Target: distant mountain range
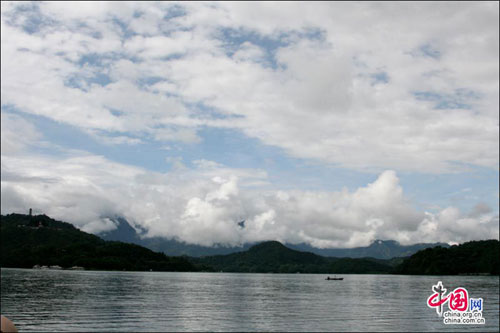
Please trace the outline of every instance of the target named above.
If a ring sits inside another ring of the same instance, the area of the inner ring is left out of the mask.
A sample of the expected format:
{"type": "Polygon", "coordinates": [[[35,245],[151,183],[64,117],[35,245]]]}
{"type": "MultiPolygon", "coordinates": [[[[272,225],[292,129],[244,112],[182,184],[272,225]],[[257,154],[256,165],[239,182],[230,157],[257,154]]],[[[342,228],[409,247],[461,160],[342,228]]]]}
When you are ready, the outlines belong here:
{"type": "Polygon", "coordinates": [[[446,243],[420,243],[406,246],[400,244],[396,241],[392,240],[376,240],[366,247],[344,248],[319,249],[303,243],[299,244],[285,244],[290,248],[302,251],[312,252],[319,255],[330,257],[343,257],[358,258],[371,257],[379,259],[389,259],[397,257],[405,257],[410,256],[419,251],[427,248],[431,248],[439,246],[446,248],[451,247],[446,243]]]}
{"type": "Polygon", "coordinates": [[[118,241],[105,240],[77,229],[72,224],[52,219],[45,215],[34,215],[10,214],[0,217],[0,267],[55,269],[125,270],[130,271],[183,271],[285,273],[340,273],[365,274],[390,273],[401,260],[384,260],[369,258],[358,259],[344,258],[327,258],[308,252],[303,252],[291,249],[276,241],[261,242],[244,251],[225,255],[198,257],[167,256],[163,253],[158,253],[139,245],[118,241]]]}
{"type": "Polygon", "coordinates": [[[157,252],[162,252],[170,256],[190,256],[197,257],[215,255],[221,255],[248,250],[253,244],[246,244],[240,247],[231,247],[217,246],[209,247],[187,243],[174,239],[170,239],[159,237],[141,238],[141,235],[144,235],[146,231],[138,226],[138,232],[124,219],[122,218],[110,219],[116,224],[117,228],[107,232],[97,233],[96,235],[105,240],[121,241],[124,242],[137,244],[145,247],[157,252]]]}
{"type": "Polygon", "coordinates": [[[397,274],[420,275],[498,275],[500,271],[500,241],[492,239],[493,240],[472,241],[446,248],[440,247],[428,248],[420,251],[407,258],[380,259],[370,258],[349,258],[325,257],[309,252],[293,250],[276,241],[263,242],[253,246],[246,251],[224,255],[190,258],[191,262],[201,270],[211,271],[261,273],[315,273],[338,274],[397,274]]]}
{"type": "MultiPolygon", "coordinates": [[[[169,239],[160,237],[146,238],[140,238],[145,234],[145,230],[141,229],[137,232],[124,218],[116,218],[111,220],[116,224],[117,228],[110,231],[97,234],[101,239],[127,242],[137,244],[158,252],[162,252],[170,256],[178,256],[183,255],[195,257],[222,255],[245,251],[252,247],[256,243],[248,243],[241,246],[231,247],[217,245],[210,247],[190,244],[174,239],[169,239]]],[[[375,240],[372,244],[366,247],[348,248],[336,248],[326,249],[316,248],[304,243],[296,244],[284,243],[286,247],[300,251],[310,252],[319,255],[329,257],[342,257],[359,258],[370,257],[380,259],[389,259],[397,257],[407,257],[423,249],[440,246],[448,249],[449,245],[445,243],[421,243],[405,246],[393,240],[375,240]]]]}
{"type": "Polygon", "coordinates": [[[224,255],[190,258],[194,265],[198,267],[202,270],[212,271],[258,273],[319,273],[342,274],[386,274],[391,273],[402,260],[386,260],[370,258],[343,258],[325,257],[309,252],[305,252],[291,249],[276,241],[266,241],[253,246],[246,251],[224,255]]]}
{"type": "MultiPolygon", "coordinates": [[[[186,271],[268,273],[311,273],[334,274],[415,274],[450,275],[460,274],[499,275],[500,244],[498,240],[473,241],[447,248],[442,247],[426,248],[407,258],[378,259],[374,258],[350,258],[328,257],[308,252],[292,249],[276,241],[268,241],[253,245],[246,250],[224,255],[215,255],[199,257],[176,257],[153,251],[142,246],[118,241],[106,241],[96,236],[79,230],[69,223],[54,220],[44,215],[35,215],[10,214],[0,217],[0,267],[69,269],[159,271],[186,271]]],[[[388,242],[396,247],[396,242],[388,242]]],[[[374,242],[380,246],[385,243],[374,242]]]]}

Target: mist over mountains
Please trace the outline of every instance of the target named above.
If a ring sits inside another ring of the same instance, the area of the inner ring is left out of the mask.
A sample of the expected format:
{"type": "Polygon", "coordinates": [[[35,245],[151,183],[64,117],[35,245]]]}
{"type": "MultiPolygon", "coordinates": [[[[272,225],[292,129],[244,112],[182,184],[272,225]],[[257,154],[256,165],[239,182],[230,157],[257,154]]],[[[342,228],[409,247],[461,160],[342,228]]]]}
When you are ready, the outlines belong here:
{"type": "Polygon", "coordinates": [[[379,4],[365,7],[363,3],[307,2],[275,3],[103,2],[97,8],[83,3],[2,1],[1,142],[1,214],[25,213],[29,210],[69,222],[82,231],[97,234],[116,228],[110,218],[123,216],[135,230],[130,240],[169,253],[205,255],[243,250],[250,244],[276,240],[329,255],[374,256],[385,257],[410,253],[398,245],[441,242],[455,244],[499,236],[499,175],[498,2],[474,2],[459,4],[379,4]],[[351,248],[347,253],[331,253],[331,249],[351,248]]]}
{"type": "MultiPolygon", "coordinates": [[[[144,237],[146,230],[137,227],[133,227],[123,218],[119,217],[110,220],[118,227],[113,230],[96,234],[103,239],[126,242],[140,245],[155,251],[162,252],[168,255],[175,256],[184,255],[196,257],[231,254],[232,253],[245,251],[251,248],[256,243],[246,243],[241,246],[230,246],[218,245],[211,247],[187,243],[174,238],[170,239],[159,237],[154,237],[148,238],[144,237]]],[[[291,249],[309,252],[319,255],[329,257],[343,257],[358,258],[371,257],[379,259],[390,259],[396,257],[407,257],[423,249],[441,246],[445,248],[450,246],[446,243],[421,243],[404,246],[393,240],[376,240],[366,247],[344,248],[317,248],[305,243],[291,244],[286,242],[284,245],[291,249]]]]}
{"type": "MultiPolygon", "coordinates": [[[[55,220],[45,215],[8,214],[0,217],[1,240],[0,263],[2,267],[50,269],[153,271],[181,271],[263,273],[391,274],[402,274],[453,275],[462,274],[485,275],[499,275],[499,241],[494,239],[468,242],[446,248],[439,246],[422,250],[409,257],[397,257],[392,259],[331,257],[323,256],[310,252],[292,249],[277,241],[265,241],[251,246],[248,250],[222,255],[205,255],[200,257],[170,256],[160,252],[155,252],[140,245],[102,239],[96,236],[80,230],[70,223],[55,220]]],[[[375,245],[396,244],[394,242],[375,241],[375,245]]]]}

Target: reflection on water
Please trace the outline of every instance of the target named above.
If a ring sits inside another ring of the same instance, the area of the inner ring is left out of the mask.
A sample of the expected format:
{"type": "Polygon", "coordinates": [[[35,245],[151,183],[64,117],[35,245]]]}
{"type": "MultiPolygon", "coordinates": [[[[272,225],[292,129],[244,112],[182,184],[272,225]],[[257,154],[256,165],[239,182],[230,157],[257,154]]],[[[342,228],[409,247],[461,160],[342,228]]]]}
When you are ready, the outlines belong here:
{"type": "Polygon", "coordinates": [[[487,331],[499,331],[499,277],[356,275],[344,275],[344,281],[325,281],[325,275],[301,274],[241,274],[217,273],[114,272],[27,270],[21,269],[1,269],[1,312],[12,320],[21,331],[461,331],[466,330],[487,331]],[[486,320],[486,325],[463,326],[457,325],[444,325],[434,309],[426,307],[426,299],[432,293],[431,286],[440,280],[450,291],[459,286],[467,288],[471,297],[484,299],[483,316],[486,320]]]}

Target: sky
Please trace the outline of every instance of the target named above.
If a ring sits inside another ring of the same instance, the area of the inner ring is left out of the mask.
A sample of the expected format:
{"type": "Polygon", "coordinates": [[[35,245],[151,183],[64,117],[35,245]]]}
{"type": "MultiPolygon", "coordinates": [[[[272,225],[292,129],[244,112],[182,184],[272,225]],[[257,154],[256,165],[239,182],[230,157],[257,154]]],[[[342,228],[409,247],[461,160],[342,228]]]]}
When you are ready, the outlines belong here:
{"type": "Polygon", "coordinates": [[[85,231],[96,233],[114,229],[113,218],[122,217],[146,232],[146,237],[159,236],[202,245],[234,245],[271,239],[293,243],[304,242],[320,248],[366,246],[376,239],[392,239],[404,244],[441,241],[450,243],[499,238],[499,2],[33,2],[1,2],[1,214],[25,213],[29,210],[71,223],[85,231]]]}

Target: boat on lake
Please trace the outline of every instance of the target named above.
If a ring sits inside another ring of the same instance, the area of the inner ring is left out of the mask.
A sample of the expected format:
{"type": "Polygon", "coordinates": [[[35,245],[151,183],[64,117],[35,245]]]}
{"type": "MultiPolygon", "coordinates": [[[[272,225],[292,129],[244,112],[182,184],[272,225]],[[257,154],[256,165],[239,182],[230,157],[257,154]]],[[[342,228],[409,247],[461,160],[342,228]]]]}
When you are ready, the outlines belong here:
{"type": "Polygon", "coordinates": [[[328,276],[325,280],[343,280],[343,278],[341,277],[334,277],[332,278],[328,276]]]}

